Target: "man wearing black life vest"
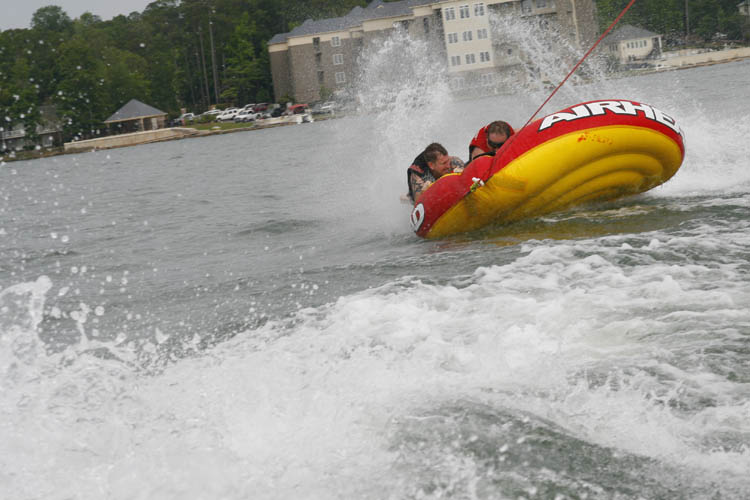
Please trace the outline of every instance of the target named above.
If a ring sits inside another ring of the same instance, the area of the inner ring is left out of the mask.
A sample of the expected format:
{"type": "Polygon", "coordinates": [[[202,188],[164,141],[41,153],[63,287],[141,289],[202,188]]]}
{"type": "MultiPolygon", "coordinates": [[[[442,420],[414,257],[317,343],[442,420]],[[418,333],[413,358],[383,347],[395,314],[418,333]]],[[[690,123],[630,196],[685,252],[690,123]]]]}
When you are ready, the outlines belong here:
{"type": "Polygon", "coordinates": [[[506,122],[502,121],[494,121],[480,129],[471,142],[469,146],[469,162],[481,154],[493,153],[493,154],[505,143],[514,132],[513,128],[506,122]]]}
{"type": "Polygon", "coordinates": [[[463,161],[456,157],[449,156],[447,151],[440,143],[432,143],[425,148],[425,150],[416,157],[407,171],[407,180],[409,188],[409,197],[412,202],[416,201],[422,193],[425,190],[434,182],[445,174],[453,172],[462,172],[464,165],[463,161]]]}

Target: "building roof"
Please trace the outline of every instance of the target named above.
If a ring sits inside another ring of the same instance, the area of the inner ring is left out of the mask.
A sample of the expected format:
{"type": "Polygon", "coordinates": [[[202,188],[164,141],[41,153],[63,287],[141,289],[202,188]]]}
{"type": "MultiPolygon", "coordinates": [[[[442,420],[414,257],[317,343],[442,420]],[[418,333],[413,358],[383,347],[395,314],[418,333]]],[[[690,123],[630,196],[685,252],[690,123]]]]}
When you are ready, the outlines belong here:
{"type": "Polygon", "coordinates": [[[168,114],[153,107],[143,103],[135,99],[132,99],[107,119],[103,123],[110,123],[159,116],[168,114]]]}
{"type": "Polygon", "coordinates": [[[383,2],[383,0],[374,0],[364,8],[358,6],[353,8],[346,16],[317,20],[307,19],[303,24],[296,27],[288,33],[277,34],[269,40],[268,45],[286,42],[289,38],[293,37],[340,31],[361,25],[364,21],[392,17],[411,15],[413,7],[439,2],[441,0],[404,0],[393,2],[383,2]]]}
{"type": "Polygon", "coordinates": [[[630,25],[623,25],[605,38],[607,43],[621,42],[622,41],[660,36],[659,34],[650,31],[642,28],[630,25]]]}

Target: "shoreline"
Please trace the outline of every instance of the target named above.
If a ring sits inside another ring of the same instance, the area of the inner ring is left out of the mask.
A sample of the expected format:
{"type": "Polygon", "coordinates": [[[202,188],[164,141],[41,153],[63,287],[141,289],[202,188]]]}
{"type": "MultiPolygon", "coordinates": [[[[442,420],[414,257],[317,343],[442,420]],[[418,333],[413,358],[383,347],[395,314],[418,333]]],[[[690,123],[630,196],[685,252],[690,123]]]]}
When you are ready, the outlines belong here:
{"type": "MultiPolygon", "coordinates": [[[[189,130],[194,131],[177,135],[129,144],[125,144],[102,147],[81,148],[69,151],[62,146],[45,150],[27,151],[13,151],[0,157],[0,167],[5,163],[46,158],[64,155],[93,152],[98,151],[178,140],[204,137],[239,132],[245,132],[301,124],[295,121],[280,122],[215,130],[204,130],[191,127],[173,127],[174,129],[189,130]]],[[[669,72],[743,61],[750,59],[750,55],[743,55],[730,58],[725,58],[701,60],[686,64],[665,66],[658,68],[646,68],[639,70],[630,70],[612,73],[607,78],[618,79],[657,73],[669,72]]],[[[336,114],[314,118],[316,122],[337,118],[336,114]]],[[[716,55],[715,51],[706,54],[716,55]]]]}
{"type": "MultiPolygon", "coordinates": [[[[167,129],[158,129],[162,130],[179,129],[184,130],[188,129],[194,131],[191,132],[129,144],[114,145],[106,147],[100,147],[80,148],[68,150],[63,146],[37,151],[23,151],[11,152],[4,156],[0,156],[0,166],[5,163],[53,157],[57,156],[78,154],[151,144],[186,139],[205,137],[216,135],[220,135],[237,132],[244,132],[293,125],[297,125],[297,122],[288,121],[290,122],[282,122],[214,130],[204,130],[191,127],[171,127],[167,129]]],[[[322,118],[325,120],[330,118],[322,118]]],[[[79,141],[83,143],[87,141],[79,141]]]]}

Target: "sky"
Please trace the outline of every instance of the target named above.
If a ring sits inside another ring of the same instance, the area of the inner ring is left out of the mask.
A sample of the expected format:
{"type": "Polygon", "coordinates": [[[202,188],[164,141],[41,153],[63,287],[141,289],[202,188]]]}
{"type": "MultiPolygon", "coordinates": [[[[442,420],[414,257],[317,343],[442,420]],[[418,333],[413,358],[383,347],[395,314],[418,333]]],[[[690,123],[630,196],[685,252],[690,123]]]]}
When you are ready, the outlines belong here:
{"type": "Polygon", "coordinates": [[[0,30],[19,28],[29,28],[33,13],[39,8],[50,5],[58,5],[73,19],[88,11],[104,20],[108,20],[120,14],[127,15],[134,11],[142,12],[148,4],[155,0],[0,0],[0,30]]]}

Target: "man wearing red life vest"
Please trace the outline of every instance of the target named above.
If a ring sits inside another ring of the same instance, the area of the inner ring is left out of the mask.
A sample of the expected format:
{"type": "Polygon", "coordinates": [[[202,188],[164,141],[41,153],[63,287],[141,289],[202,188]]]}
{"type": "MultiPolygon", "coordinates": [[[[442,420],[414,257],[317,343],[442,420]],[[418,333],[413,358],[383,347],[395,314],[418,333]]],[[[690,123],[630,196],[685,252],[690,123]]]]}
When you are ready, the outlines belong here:
{"type": "Polygon", "coordinates": [[[509,138],[514,132],[513,128],[506,122],[502,121],[494,121],[480,129],[469,145],[469,162],[481,154],[490,153],[495,153],[509,138]]]}
{"type": "Polygon", "coordinates": [[[425,148],[425,150],[416,157],[407,171],[407,179],[409,190],[408,198],[414,203],[422,193],[426,189],[439,178],[448,173],[462,171],[464,166],[463,162],[459,158],[450,156],[447,151],[440,143],[432,143],[425,148]]]}

